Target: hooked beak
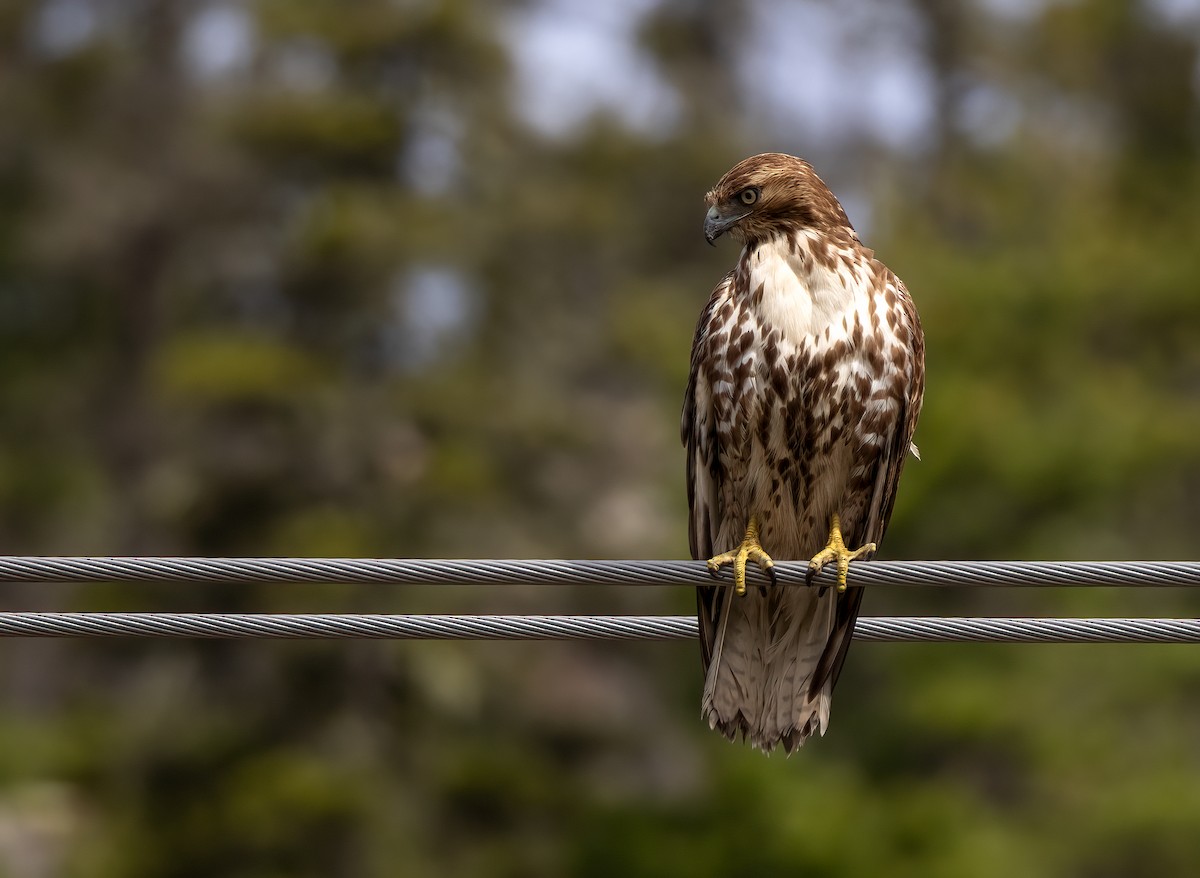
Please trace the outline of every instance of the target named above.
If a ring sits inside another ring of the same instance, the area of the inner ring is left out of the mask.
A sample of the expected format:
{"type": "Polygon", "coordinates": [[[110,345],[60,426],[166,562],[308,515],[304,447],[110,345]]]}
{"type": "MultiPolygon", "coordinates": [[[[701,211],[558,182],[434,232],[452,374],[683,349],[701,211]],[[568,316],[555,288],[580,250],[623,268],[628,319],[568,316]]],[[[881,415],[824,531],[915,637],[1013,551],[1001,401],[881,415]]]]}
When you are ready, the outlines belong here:
{"type": "Polygon", "coordinates": [[[716,239],[739,221],[749,215],[749,211],[733,216],[726,216],[721,214],[717,206],[713,205],[707,212],[704,223],[704,235],[707,242],[714,247],[716,239]]]}

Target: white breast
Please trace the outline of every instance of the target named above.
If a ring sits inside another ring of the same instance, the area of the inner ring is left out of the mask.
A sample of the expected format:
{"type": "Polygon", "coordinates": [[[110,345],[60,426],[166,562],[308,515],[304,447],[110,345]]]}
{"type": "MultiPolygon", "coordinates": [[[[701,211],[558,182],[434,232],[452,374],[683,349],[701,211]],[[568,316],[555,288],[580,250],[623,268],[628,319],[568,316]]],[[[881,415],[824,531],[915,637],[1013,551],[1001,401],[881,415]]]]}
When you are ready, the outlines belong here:
{"type": "Polygon", "coordinates": [[[855,310],[868,308],[869,300],[863,293],[864,281],[839,260],[835,269],[828,268],[809,254],[815,242],[803,233],[797,233],[796,247],[784,236],[760,245],[746,257],[750,291],[762,287],[762,296],[756,307],[764,325],[777,327],[783,340],[796,345],[806,345],[824,334],[826,329],[844,336],[843,320],[853,327],[855,310]]]}

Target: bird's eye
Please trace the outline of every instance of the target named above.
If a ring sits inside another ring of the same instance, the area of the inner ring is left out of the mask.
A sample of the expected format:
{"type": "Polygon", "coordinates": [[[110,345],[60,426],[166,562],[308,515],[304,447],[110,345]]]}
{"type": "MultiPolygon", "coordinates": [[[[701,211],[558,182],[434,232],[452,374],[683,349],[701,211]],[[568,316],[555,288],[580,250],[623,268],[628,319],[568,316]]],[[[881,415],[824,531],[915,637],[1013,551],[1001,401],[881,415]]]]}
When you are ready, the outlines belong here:
{"type": "Polygon", "coordinates": [[[754,187],[750,187],[741,191],[739,197],[742,203],[746,205],[752,205],[756,203],[759,197],[759,190],[754,187]]]}

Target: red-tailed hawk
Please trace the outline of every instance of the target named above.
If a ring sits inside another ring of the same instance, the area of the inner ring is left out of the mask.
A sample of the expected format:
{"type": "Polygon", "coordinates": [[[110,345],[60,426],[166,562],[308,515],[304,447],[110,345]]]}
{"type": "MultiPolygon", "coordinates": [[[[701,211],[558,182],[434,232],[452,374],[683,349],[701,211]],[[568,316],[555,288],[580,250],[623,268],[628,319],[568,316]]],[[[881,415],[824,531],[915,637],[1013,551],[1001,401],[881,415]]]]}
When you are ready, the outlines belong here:
{"type": "Polygon", "coordinates": [[[849,561],[873,553],[887,526],[921,406],[924,383],[924,342],[917,312],[902,282],[860,242],[838,201],[805,160],[771,152],[737,163],[706,196],[705,238],[711,243],[726,233],[744,245],[736,267],[716,286],[700,318],[694,339],[680,432],[687,449],[690,552],[715,572],[728,563],[734,566],[734,587],[710,586],[698,588],[698,612],[706,677],[701,711],[711,725],[733,740],[738,734],[766,752],[781,743],[788,753],[828,725],[831,692],[845,659],[864,590],[844,587],[849,561]],[[745,591],[745,566],[753,560],[773,579],[772,560],[810,559],[810,578],[830,561],[838,564],[838,590],[780,586],[745,591]]]}

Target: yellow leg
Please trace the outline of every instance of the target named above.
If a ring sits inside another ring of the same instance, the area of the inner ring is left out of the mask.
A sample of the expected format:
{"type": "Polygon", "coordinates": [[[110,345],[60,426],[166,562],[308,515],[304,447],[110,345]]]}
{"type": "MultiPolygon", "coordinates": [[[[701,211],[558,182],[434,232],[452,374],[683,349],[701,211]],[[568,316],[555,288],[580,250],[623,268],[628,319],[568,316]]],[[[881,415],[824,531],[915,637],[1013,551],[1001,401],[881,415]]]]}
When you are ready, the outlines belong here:
{"type": "Polygon", "coordinates": [[[806,577],[809,583],[829,562],[837,562],[837,588],[839,593],[845,591],[848,571],[850,562],[867,556],[875,552],[877,547],[875,543],[868,543],[853,552],[847,549],[841,532],[839,515],[835,512],[831,517],[831,528],[828,542],[825,548],[810,560],[808,573],[806,577]]]}
{"type": "Polygon", "coordinates": [[[757,516],[751,516],[743,542],[737,549],[717,555],[707,561],[709,572],[716,576],[722,566],[732,563],[734,568],[734,587],[737,595],[743,595],[746,590],[746,568],[748,560],[753,560],[774,585],[776,581],[773,559],[763,550],[759,541],[757,516]]]}

